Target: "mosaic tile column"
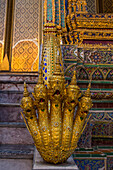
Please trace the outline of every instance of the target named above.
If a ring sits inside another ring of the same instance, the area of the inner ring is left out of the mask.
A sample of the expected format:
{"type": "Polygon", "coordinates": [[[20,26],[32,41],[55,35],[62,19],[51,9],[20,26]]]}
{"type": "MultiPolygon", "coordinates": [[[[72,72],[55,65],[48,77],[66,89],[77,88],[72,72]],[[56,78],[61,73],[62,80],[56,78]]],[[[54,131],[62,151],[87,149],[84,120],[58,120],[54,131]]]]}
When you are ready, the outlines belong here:
{"type": "Polygon", "coordinates": [[[55,24],[56,24],[57,28],[58,29],[65,28],[65,17],[66,13],[65,0],[45,0],[44,3],[44,24],[50,24],[48,23],[55,24]]]}
{"type": "Polygon", "coordinates": [[[66,27],[65,23],[66,11],[66,5],[65,0],[61,0],[60,2],[61,6],[61,23],[62,29],[65,29],[66,27]]]}
{"type": "Polygon", "coordinates": [[[44,3],[44,24],[49,24],[47,23],[55,24],[55,0],[51,1],[53,0],[45,0],[44,3]]]}

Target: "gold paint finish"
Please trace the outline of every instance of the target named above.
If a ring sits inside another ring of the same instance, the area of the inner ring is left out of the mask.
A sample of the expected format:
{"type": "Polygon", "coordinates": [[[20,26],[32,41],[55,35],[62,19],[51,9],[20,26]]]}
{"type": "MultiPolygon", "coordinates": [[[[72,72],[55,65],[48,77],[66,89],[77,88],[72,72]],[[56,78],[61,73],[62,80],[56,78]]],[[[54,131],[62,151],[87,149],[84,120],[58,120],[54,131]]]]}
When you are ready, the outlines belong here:
{"type": "Polygon", "coordinates": [[[61,72],[63,69],[63,64],[62,60],[61,51],[59,39],[55,36],[56,32],[53,32],[57,30],[53,27],[53,29],[49,28],[49,26],[51,27],[52,25],[49,25],[48,27],[44,29],[44,35],[45,35],[43,40],[43,44],[42,59],[42,68],[44,76],[43,78],[46,85],[48,85],[49,79],[51,77],[52,77],[55,70],[56,60],[58,54],[59,56],[59,61],[61,65],[61,72]]]}
{"type": "Polygon", "coordinates": [[[19,43],[13,48],[12,53],[12,66],[11,64],[12,71],[17,71],[15,72],[22,71],[20,72],[24,71],[22,72],[29,71],[37,71],[38,69],[39,63],[38,48],[37,44],[32,41],[23,41],[19,43]]]}
{"type": "MultiPolygon", "coordinates": [[[[55,62],[54,65],[54,70],[53,74],[47,75],[48,83],[46,87],[43,80],[43,74],[42,70],[44,66],[42,62],[41,68],[39,74],[39,79],[37,85],[35,86],[33,95],[35,100],[30,97],[25,84],[24,92],[24,96],[21,103],[21,107],[23,108],[23,112],[25,116],[24,120],[27,125],[28,129],[34,140],[35,145],[40,154],[44,160],[50,163],[55,163],[53,164],[61,163],[67,160],[68,158],[74,151],[77,146],[77,143],[83,131],[85,125],[85,121],[90,108],[92,107],[92,104],[90,92],[90,85],[82,98],[80,93],[80,89],[77,85],[76,78],[76,73],[74,70],[74,74],[70,84],[68,87],[66,87],[64,75],[61,65],[61,53],[57,53],[54,57],[55,62]],[[74,117],[75,107],[78,106],[77,111],[74,117]],[[38,119],[36,113],[36,109],[38,113],[38,119]],[[80,103],[78,99],[81,97],[80,101],[80,103]],[[35,105],[35,110],[34,108],[35,105]]],[[[53,46],[46,51],[44,46],[43,52],[46,52],[43,54],[48,55],[46,60],[50,60],[50,69],[51,67],[51,60],[49,50],[56,48],[57,51],[57,47],[54,43],[53,46]]],[[[53,36],[51,33],[50,38],[53,36]]]]}
{"type": "MultiPolygon", "coordinates": [[[[112,32],[113,26],[113,18],[112,20],[113,15],[108,13],[106,14],[92,14],[88,13],[86,9],[87,5],[86,0],[82,0],[74,1],[74,4],[72,0],[68,0],[68,7],[69,13],[66,17],[66,22],[69,28],[69,32],[65,33],[64,31],[62,34],[65,38],[65,39],[64,43],[69,44],[82,45],[83,47],[84,43],[84,40],[99,40],[103,41],[108,40],[110,41],[113,40],[113,30],[112,32]],[[77,4],[77,11],[76,11],[75,7],[77,4]],[[72,13],[72,9],[73,7],[74,11],[72,13]],[[69,37],[70,41],[69,41],[67,37],[69,37]]],[[[97,44],[93,44],[94,47],[96,47],[99,45],[97,44]]],[[[89,45],[91,44],[87,44],[87,48],[89,45]]],[[[100,46],[102,45],[100,44],[99,44],[100,46]]],[[[111,43],[110,45],[112,45],[111,43]]]]}
{"type": "Polygon", "coordinates": [[[71,144],[73,148],[77,143],[77,142],[79,139],[81,135],[82,128],[84,124],[84,122],[86,118],[88,113],[92,106],[92,103],[90,91],[90,83],[87,90],[85,93],[85,94],[81,99],[78,105],[77,113],[76,114],[74,123],[73,128],[73,132],[71,144]]]}

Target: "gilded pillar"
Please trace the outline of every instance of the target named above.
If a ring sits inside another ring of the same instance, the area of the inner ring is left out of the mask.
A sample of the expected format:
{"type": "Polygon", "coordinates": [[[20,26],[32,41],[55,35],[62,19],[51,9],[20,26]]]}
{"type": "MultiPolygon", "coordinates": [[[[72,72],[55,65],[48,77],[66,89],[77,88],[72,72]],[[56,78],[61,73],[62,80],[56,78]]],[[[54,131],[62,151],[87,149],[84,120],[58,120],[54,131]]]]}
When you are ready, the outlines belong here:
{"type": "Polygon", "coordinates": [[[7,71],[9,71],[9,66],[11,55],[11,48],[10,44],[12,37],[12,14],[14,3],[13,5],[14,1],[14,0],[13,1],[11,0],[7,1],[9,0],[4,0],[0,1],[0,70],[7,71]],[[12,5],[12,9],[10,8],[12,5]],[[10,19],[11,17],[11,21],[10,23],[10,19]]]}

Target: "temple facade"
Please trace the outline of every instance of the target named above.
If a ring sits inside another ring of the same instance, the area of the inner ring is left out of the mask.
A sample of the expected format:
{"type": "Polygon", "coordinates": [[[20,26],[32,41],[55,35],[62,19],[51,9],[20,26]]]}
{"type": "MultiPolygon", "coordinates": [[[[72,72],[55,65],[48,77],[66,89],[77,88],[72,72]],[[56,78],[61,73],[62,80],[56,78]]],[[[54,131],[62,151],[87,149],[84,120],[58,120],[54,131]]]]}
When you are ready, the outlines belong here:
{"type": "Polygon", "coordinates": [[[113,168],[113,7],[113,0],[43,0],[1,0],[0,3],[0,145],[0,164],[2,168],[1,170],[6,170],[8,166],[12,170],[16,163],[17,170],[21,167],[25,170],[31,170],[33,165],[34,145],[33,141],[25,126],[21,113],[20,103],[24,89],[24,82],[28,83],[28,89],[31,94],[38,80],[38,72],[41,64],[43,71],[43,79],[47,87],[49,78],[48,77],[53,75],[56,61],[54,57],[60,54],[63,56],[59,59],[61,64],[60,66],[64,71],[65,79],[68,85],[71,81],[74,69],[77,73],[77,82],[83,96],[90,81],[91,83],[91,95],[93,106],[89,113],[90,118],[88,119],[87,124],[81,137],[78,143],[78,147],[73,156],[76,163],[79,168],[83,169],[84,167],[89,169],[104,168],[109,170],[113,168]],[[85,159],[88,154],[89,159],[85,159]]]}

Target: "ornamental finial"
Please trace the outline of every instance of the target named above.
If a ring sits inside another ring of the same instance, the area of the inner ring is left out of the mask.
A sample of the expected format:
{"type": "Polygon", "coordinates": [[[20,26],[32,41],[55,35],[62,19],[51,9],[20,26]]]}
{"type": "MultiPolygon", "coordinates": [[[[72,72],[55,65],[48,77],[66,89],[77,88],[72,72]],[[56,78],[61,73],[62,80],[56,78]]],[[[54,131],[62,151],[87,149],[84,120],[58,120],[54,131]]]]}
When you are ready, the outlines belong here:
{"type": "Polygon", "coordinates": [[[90,89],[91,87],[91,81],[88,86],[88,88],[85,93],[85,97],[91,97],[90,89]]]}
{"type": "Polygon", "coordinates": [[[38,85],[39,84],[43,84],[43,79],[42,72],[42,68],[40,68],[39,73],[38,85]]]}
{"type": "Polygon", "coordinates": [[[74,69],[74,72],[70,85],[77,85],[76,75],[76,71],[74,69]]]}
{"type": "Polygon", "coordinates": [[[29,93],[27,89],[27,85],[25,81],[24,83],[24,91],[23,95],[24,97],[28,97],[29,95],[29,93]]]}

